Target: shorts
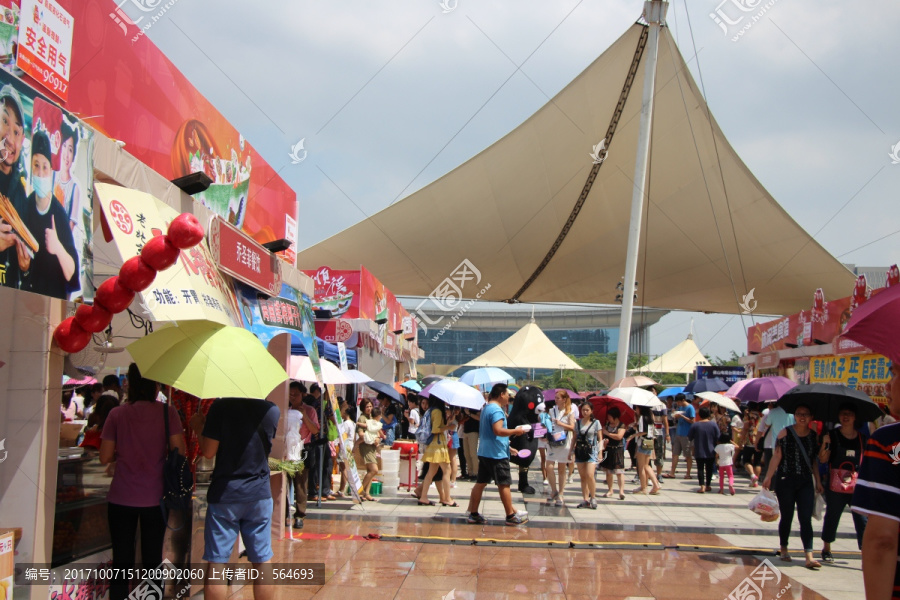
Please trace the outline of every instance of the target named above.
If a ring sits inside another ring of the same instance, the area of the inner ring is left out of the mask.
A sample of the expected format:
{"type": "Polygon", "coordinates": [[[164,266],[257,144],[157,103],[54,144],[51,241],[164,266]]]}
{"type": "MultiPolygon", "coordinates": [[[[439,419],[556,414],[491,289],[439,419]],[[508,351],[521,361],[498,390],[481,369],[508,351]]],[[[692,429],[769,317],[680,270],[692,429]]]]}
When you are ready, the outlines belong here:
{"type": "Polygon", "coordinates": [[[649,456],[652,456],[655,448],[645,449],[642,443],[636,443],[636,450],[638,454],[649,456]]]}
{"type": "Polygon", "coordinates": [[[693,450],[692,445],[687,436],[674,436],[672,439],[672,452],[673,458],[682,455],[688,459],[692,458],[692,452],[693,450]]]}
{"type": "Polygon", "coordinates": [[[493,479],[498,486],[508,486],[512,484],[512,480],[510,470],[510,463],[508,458],[497,459],[478,456],[478,472],[476,482],[478,484],[487,484],[493,479]]]}
{"type": "Polygon", "coordinates": [[[592,447],[592,450],[590,456],[587,460],[578,460],[576,453],[575,462],[577,464],[595,464],[599,462],[597,447],[592,447]]]}
{"type": "Polygon", "coordinates": [[[204,536],[205,549],[202,559],[211,563],[223,564],[229,562],[239,533],[246,548],[247,556],[251,563],[262,563],[271,560],[274,555],[271,544],[271,532],[273,505],[272,498],[243,503],[209,503],[207,509],[204,536]]]}
{"type": "Polygon", "coordinates": [[[457,432],[453,432],[451,435],[451,442],[449,448],[454,449],[459,449],[460,447],[460,442],[459,437],[457,432]]]}
{"type": "Polygon", "coordinates": [[[746,465],[752,465],[753,467],[757,467],[761,466],[762,452],[758,451],[754,446],[746,446],[742,449],[741,460],[746,465]]]}
{"type": "Polygon", "coordinates": [[[665,459],[666,449],[666,437],[661,435],[654,438],[656,456],[655,457],[654,462],[656,466],[661,467],[665,459]]]}

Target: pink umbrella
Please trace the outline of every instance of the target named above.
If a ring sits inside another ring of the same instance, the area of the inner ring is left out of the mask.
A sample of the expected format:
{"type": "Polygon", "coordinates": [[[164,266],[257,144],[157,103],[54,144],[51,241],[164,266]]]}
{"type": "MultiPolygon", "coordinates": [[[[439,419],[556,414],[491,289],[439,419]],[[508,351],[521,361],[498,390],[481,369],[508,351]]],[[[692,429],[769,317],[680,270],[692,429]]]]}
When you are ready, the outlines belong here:
{"type": "Polygon", "coordinates": [[[856,308],[842,335],[868,347],[875,351],[888,357],[894,362],[900,361],[900,285],[895,285],[874,295],[867,301],[856,308]]]}
{"type": "Polygon", "coordinates": [[[740,380],[733,384],[724,394],[728,397],[733,399],[736,398],[736,394],[746,385],[751,381],[757,378],[749,378],[740,380]]]}

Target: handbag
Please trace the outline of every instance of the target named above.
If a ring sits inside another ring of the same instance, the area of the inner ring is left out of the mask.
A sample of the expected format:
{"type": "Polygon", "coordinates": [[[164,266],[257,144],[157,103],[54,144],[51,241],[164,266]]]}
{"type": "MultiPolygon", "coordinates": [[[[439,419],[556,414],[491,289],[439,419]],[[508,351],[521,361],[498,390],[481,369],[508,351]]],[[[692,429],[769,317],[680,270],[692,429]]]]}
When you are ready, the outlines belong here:
{"type": "MultiPolygon", "coordinates": [[[[845,461],[838,466],[840,467],[830,469],[829,478],[829,489],[837,493],[850,494],[854,491],[858,475],[856,468],[851,461],[845,461]],[[843,469],[844,465],[849,465],[850,469],[843,469]]],[[[860,450],[859,456],[862,457],[863,453],[863,448],[861,435],[858,435],[860,450]]]]}
{"type": "Polygon", "coordinates": [[[181,525],[176,528],[169,528],[177,531],[182,528],[188,519],[189,511],[193,490],[193,478],[189,463],[186,457],[178,452],[178,449],[169,447],[170,434],[169,419],[169,408],[168,404],[162,404],[164,410],[165,440],[167,453],[163,467],[163,494],[160,503],[164,521],[168,528],[168,521],[169,511],[173,510],[181,513],[182,517],[181,525]]]}
{"type": "Polygon", "coordinates": [[[815,477],[811,461],[802,442],[792,426],[787,427],[796,441],[799,451],[811,473],[812,473],[813,487],[815,491],[815,500],[812,517],[817,520],[821,520],[823,518],[825,511],[825,503],[823,495],[816,490],[815,481],[815,477]]]}
{"type": "MultiPolygon", "coordinates": [[[[563,447],[567,442],[567,431],[562,429],[550,431],[548,438],[548,444],[552,447],[563,447]]],[[[557,420],[558,420],[559,416],[558,410],[554,407],[557,420]]]]}
{"type": "Polygon", "coordinates": [[[589,440],[589,436],[594,425],[597,421],[593,418],[585,433],[579,432],[575,443],[574,452],[576,461],[581,462],[585,462],[589,461],[592,455],[592,445],[589,440]]]}

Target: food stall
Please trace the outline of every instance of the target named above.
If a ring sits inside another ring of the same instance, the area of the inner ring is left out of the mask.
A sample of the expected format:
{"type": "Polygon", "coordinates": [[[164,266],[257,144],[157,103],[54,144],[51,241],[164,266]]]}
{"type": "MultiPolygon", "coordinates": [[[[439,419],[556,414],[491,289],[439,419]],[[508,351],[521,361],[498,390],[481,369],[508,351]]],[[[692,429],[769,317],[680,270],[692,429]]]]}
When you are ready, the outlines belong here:
{"type": "MultiPolygon", "coordinates": [[[[800,383],[823,383],[841,385],[861,390],[882,406],[887,406],[886,390],[890,377],[890,360],[841,335],[855,308],[885,288],[869,290],[864,275],[859,275],[852,295],[827,302],[821,289],[815,291],[811,309],[748,327],[748,354],[740,359],[740,364],[750,369],[755,377],[781,375],[800,383]]],[[[900,284],[897,267],[893,265],[887,273],[886,287],[900,284]]]]}

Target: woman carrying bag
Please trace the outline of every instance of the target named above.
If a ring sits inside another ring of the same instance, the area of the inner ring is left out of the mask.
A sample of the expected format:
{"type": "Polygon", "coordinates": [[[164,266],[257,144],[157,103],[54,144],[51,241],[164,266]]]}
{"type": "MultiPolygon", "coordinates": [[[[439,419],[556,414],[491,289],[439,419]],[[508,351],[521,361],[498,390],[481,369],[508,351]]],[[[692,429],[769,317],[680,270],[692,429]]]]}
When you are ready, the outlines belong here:
{"type": "Polygon", "coordinates": [[[599,452],[602,435],[600,422],[593,418],[593,405],[587,401],[580,406],[580,420],[576,428],[575,444],[572,451],[576,467],[578,468],[582,492],[583,500],[576,508],[584,508],[597,509],[595,472],[599,459],[599,452]]]}
{"type": "Polygon", "coordinates": [[[131,375],[129,382],[130,403],[115,408],[110,412],[102,431],[100,450],[100,462],[105,465],[115,461],[117,465],[108,494],[108,517],[112,551],[112,565],[120,575],[110,582],[110,600],[124,600],[128,594],[128,581],[123,575],[135,567],[137,529],[140,528],[142,567],[155,570],[162,562],[164,534],[167,526],[161,507],[161,499],[164,494],[164,467],[170,447],[184,457],[186,450],[182,425],[175,408],[156,402],[157,384],[153,381],[131,375]],[[166,428],[170,434],[166,440],[166,428]]]}
{"type": "Polygon", "coordinates": [[[788,549],[788,541],[796,506],[806,561],[806,568],[817,569],[822,565],[813,558],[813,530],[811,521],[816,501],[816,492],[821,493],[823,488],[819,478],[817,450],[818,446],[815,432],[810,429],[811,411],[808,406],[798,404],[794,414],[796,421],[794,425],[788,426],[779,433],[763,487],[768,490],[772,490],[772,481],[777,471],[777,478],[774,488],[778,500],[781,517],[779,522],[780,556],[782,561],[790,563],[791,559],[788,549]]]}
{"type": "MultiPolygon", "coordinates": [[[[823,435],[822,444],[819,453],[819,461],[829,466],[825,487],[826,508],[821,538],[823,542],[821,557],[824,562],[833,563],[834,559],[831,550],[831,543],[835,542],[837,529],[843,512],[846,506],[850,505],[865,446],[864,438],[855,428],[856,413],[852,404],[845,404],[839,407],[838,416],[840,426],[831,432],[823,435]]],[[[856,512],[851,512],[860,550],[867,521],[865,516],[856,512]]]]}

